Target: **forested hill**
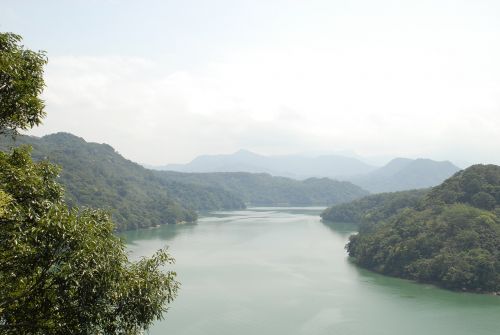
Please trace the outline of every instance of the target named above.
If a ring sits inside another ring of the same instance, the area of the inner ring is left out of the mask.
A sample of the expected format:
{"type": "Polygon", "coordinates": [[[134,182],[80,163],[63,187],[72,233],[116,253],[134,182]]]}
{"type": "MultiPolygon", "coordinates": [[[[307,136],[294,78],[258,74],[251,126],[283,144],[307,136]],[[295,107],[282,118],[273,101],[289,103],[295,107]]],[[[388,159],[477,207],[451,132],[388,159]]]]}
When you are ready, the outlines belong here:
{"type": "Polygon", "coordinates": [[[425,195],[429,193],[430,189],[416,190],[382,193],[367,196],[351,202],[335,205],[328,208],[321,213],[322,219],[327,221],[351,223],[360,223],[381,220],[395,214],[399,211],[405,208],[409,208],[417,207],[423,200],[425,195]]]}
{"type": "Polygon", "coordinates": [[[464,203],[481,209],[492,210],[500,205],[500,167],[496,165],[476,165],[456,173],[453,177],[448,179],[438,186],[434,187],[425,200],[425,205],[428,207],[458,203],[464,203]]]}
{"type": "Polygon", "coordinates": [[[69,204],[110,209],[119,229],[132,229],[182,221],[192,221],[196,219],[196,211],[207,210],[228,210],[245,208],[245,204],[267,206],[284,205],[330,205],[353,200],[367,194],[364,190],[348,182],[340,182],[325,178],[321,179],[313,178],[303,181],[299,181],[281,177],[273,177],[267,174],[235,173],[179,173],[149,170],[124,158],[107,144],[88,143],[83,139],[67,133],[59,133],[40,137],[18,136],[15,144],[10,137],[0,138],[0,150],[7,150],[14,145],[27,144],[33,146],[33,156],[35,160],[46,159],[63,167],[60,178],[66,190],[66,199],[69,204]]]}
{"type": "MultiPolygon", "coordinates": [[[[110,209],[119,230],[133,229],[183,221],[195,221],[197,216],[195,210],[234,209],[244,208],[244,203],[232,194],[222,189],[213,186],[207,187],[196,185],[182,184],[160,178],[153,172],[122,157],[110,146],[105,144],[87,143],[83,139],[67,133],[57,133],[40,138],[24,136],[18,136],[15,145],[28,144],[33,147],[33,156],[35,160],[47,159],[62,167],[60,178],[65,188],[65,199],[71,205],[76,205],[110,209]]],[[[9,136],[0,140],[0,149],[6,151],[14,144],[9,136]]]]}
{"type": "Polygon", "coordinates": [[[449,289],[479,292],[500,292],[500,167],[495,165],[475,165],[456,174],[431,190],[416,202],[416,205],[365,222],[358,234],[351,237],[347,247],[350,256],[361,266],[386,274],[425,282],[434,283],[449,289]]]}
{"type": "Polygon", "coordinates": [[[185,173],[166,171],[157,171],[156,174],[169,181],[174,181],[199,185],[209,187],[217,186],[238,195],[245,203],[254,206],[289,206],[328,205],[346,202],[365,196],[368,192],[351,183],[338,181],[327,178],[311,178],[301,181],[283,177],[278,177],[263,173],[256,174],[243,172],[194,173],[185,173]]]}

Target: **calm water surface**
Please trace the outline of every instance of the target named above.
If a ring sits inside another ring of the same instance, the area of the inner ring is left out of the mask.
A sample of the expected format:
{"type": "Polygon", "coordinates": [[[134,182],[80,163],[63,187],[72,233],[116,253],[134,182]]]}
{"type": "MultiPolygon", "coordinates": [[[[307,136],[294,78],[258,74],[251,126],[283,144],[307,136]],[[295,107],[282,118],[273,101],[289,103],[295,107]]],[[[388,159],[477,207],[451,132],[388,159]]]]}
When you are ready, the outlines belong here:
{"type": "Polygon", "coordinates": [[[434,287],[381,276],[358,268],[348,261],[344,247],[348,237],[356,229],[350,224],[323,224],[319,217],[320,208],[253,208],[245,211],[219,212],[200,218],[197,224],[167,225],[157,229],[136,231],[125,234],[133,257],[150,255],[157,249],[168,245],[177,262],[174,268],[182,285],[179,295],[172,305],[164,320],[155,324],[150,331],[151,334],[200,335],[246,335],[267,334],[272,335],[317,334],[390,335],[394,334],[459,335],[500,334],[500,297],[448,292],[434,287]]]}

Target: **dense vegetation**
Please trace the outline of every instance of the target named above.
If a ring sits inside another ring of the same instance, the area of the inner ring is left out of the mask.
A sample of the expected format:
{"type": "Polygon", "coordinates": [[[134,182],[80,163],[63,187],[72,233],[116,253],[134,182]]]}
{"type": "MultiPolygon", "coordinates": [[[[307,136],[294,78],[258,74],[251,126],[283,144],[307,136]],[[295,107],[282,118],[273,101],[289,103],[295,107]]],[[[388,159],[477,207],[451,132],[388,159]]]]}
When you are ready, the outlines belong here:
{"type": "Polygon", "coordinates": [[[407,208],[385,217],[379,217],[362,225],[359,234],[352,236],[347,246],[348,253],[361,266],[386,274],[436,284],[454,290],[468,290],[478,292],[500,292],[500,167],[493,165],[476,165],[458,173],[430,191],[412,208],[407,208]]]}
{"type": "Polygon", "coordinates": [[[47,162],[32,163],[27,148],[16,149],[10,154],[0,153],[0,191],[5,197],[0,209],[0,334],[139,334],[165,311],[164,303],[169,302],[175,297],[178,286],[173,272],[161,270],[162,266],[173,261],[163,249],[152,258],[142,260],[133,264],[127,259],[124,242],[114,235],[114,225],[106,212],[90,209],[80,210],[76,208],[69,210],[62,199],[63,189],[55,180],[59,169],[47,162]]]}
{"type": "Polygon", "coordinates": [[[247,204],[255,206],[293,206],[330,205],[350,201],[361,197],[369,193],[359,187],[348,182],[342,182],[326,178],[311,178],[301,181],[283,177],[276,177],[262,173],[256,174],[241,172],[195,173],[187,173],[160,171],[156,174],[167,180],[188,183],[210,187],[218,186],[237,195],[247,204]]]}
{"type": "Polygon", "coordinates": [[[322,220],[338,222],[357,223],[378,221],[395,214],[402,209],[410,207],[417,207],[424,197],[429,191],[429,189],[415,190],[375,194],[367,196],[357,200],[347,203],[335,205],[328,208],[321,213],[322,220]]]}
{"type": "Polygon", "coordinates": [[[13,145],[28,144],[33,147],[33,156],[35,160],[49,159],[62,167],[60,180],[66,189],[66,201],[71,206],[103,207],[109,209],[120,230],[132,229],[155,226],[160,224],[195,220],[197,215],[195,211],[242,209],[246,204],[267,206],[280,205],[286,206],[327,205],[349,201],[367,194],[367,192],[348,182],[340,182],[325,178],[321,179],[313,178],[302,181],[281,177],[273,177],[267,174],[235,173],[183,173],[149,170],[122,157],[110,145],[85,142],[83,139],[67,133],[57,133],[40,138],[25,136],[18,136],[14,144],[9,136],[3,137],[0,143],[0,150],[8,151],[13,145]]]}
{"type": "Polygon", "coordinates": [[[438,206],[457,203],[463,203],[486,210],[493,210],[500,205],[500,167],[495,165],[475,165],[456,174],[438,186],[433,188],[425,200],[425,207],[438,206]]]}
{"type": "MultiPolygon", "coordinates": [[[[47,161],[34,163],[30,156],[30,149],[25,146],[6,153],[0,152],[0,334],[60,335],[65,334],[143,334],[154,320],[161,319],[167,304],[176,296],[178,285],[173,271],[165,271],[164,266],[174,261],[165,250],[159,250],[153,257],[134,262],[128,260],[123,241],[114,235],[114,225],[105,211],[91,209],[68,208],[63,199],[63,188],[56,180],[59,169],[47,161]]],[[[16,136],[19,129],[28,129],[38,124],[44,115],[43,102],[39,97],[44,85],[43,76],[44,54],[25,49],[20,43],[21,37],[10,33],[0,33],[0,133],[16,136]]]]}
{"type": "Polygon", "coordinates": [[[4,137],[0,143],[0,150],[8,151],[12,145],[27,144],[33,146],[33,156],[35,160],[49,159],[63,167],[60,179],[66,190],[66,201],[71,206],[85,206],[95,208],[99,207],[109,209],[120,230],[133,229],[154,226],[165,223],[175,223],[181,221],[194,221],[197,216],[195,210],[236,209],[244,207],[243,202],[228,192],[214,186],[208,187],[196,185],[182,184],[159,177],[153,172],[122,157],[110,146],[105,144],[87,143],[82,139],[68,133],[58,133],[40,138],[19,136],[14,144],[9,137],[4,137]]]}

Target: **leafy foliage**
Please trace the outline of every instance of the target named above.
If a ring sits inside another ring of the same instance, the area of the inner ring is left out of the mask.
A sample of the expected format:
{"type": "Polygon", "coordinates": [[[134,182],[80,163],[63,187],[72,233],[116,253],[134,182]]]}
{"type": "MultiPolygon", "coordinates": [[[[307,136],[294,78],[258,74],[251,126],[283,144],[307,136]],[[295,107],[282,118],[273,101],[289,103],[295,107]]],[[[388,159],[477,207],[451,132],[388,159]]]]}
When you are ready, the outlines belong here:
{"type": "Polygon", "coordinates": [[[113,234],[114,226],[106,212],[96,210],[75,208],[68,210],[63,200],[63,190],[56,180],[59,169],[45,161],[37,163],[32,162],[27,148],[19,148],[10,154],[0,153],[0,189],[4,199],[0,219],[0,332],[7,334],[138,334],[156,319],[160,318],[165,310],[164,303],[172,301],[178,289],[174,271],[163,272],[160,267],[173,261],[164,249],[151,258],[132,263],[127,258],[123,242],[113,234]]]}
{"type": "MultiPolygon", "coordinates": [[[[28,147],[21,147],[9,153],[0,153],[0,333],[5,334],[55,335],[62,334],[142,334],[155,319],[161,318],[166,309],[165,304],[172,301],[176,295],[179,285],[175,280],[175,273],[170,271],[164,272],[161,267],[174,261],[165,250],[160,250],[152,257],[133,263],[128,260],[123,242],[113,234],[114,226],[106,212],[89,209],[68,208],[63,200],[63,188],[55,181],[60,169],[45,161],[33,164],[28,147]]],[[[39,97],[44,84],[42,73],[46,60],[43,54],[25,50],[18,43],[21,37],[11,34],[0,34],[0,133],[9,133],[14,139],[18,129],[28,129],[39,123],[44,114],[43,103],[39,97]]]]}
{"type": "Polygon", "coordinates": [[[385,274],[432,283],[454,290],[466,290],[478,292],[500,292],[500,202],[497,196],[500,185],[500,167],[493,165],[476,165],[456,174],[424,195],[414,206],[385,215],[377,216],[372,220],[366,220],[359,233],[351,237],[346,248],[355,261],[362,266],[385,274]]]}
{"type": "Polygon", "coordinates": [[[21,40],[21,36],[10,33],[0,33],[0,133],[16,133],[18,129],[27,129],[39,124],[44,114],[43,108],[44,106],[43,102],[39,97],[44,87],[43,72],[43,68],[47,61],[44,52],[36,52],[26,49],[20,44],[21,40]]]}

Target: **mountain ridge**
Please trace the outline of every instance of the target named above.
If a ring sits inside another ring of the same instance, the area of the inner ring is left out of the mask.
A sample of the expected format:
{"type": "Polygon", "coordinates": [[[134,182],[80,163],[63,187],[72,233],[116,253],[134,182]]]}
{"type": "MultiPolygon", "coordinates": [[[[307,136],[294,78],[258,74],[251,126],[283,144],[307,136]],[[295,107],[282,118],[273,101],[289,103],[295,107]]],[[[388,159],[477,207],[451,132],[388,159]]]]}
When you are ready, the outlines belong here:
{"type": "Polygon", "coordinates": [[[375,170],[365,175],[347,179],[372,193],[379,193],[392,192],[432,187],[438,185],[461,169],[449,161],[439,161],[423,158],[414,159],[402,158],[395,158],[382,167],[375,170]]]}
{"type": "Polygon", "coordinates": [[[300,155],[285,155],[267,156],[258,154],[245,149],[241,149],[231,154],[207,155],[200,155],[188,163],[184,164],[171,164],[154,168],[161,170],[166,170],[182,172],[235,172],[268,173],[274,176],[279,176],[297,179],[306,179],[312,177],[326,177],[337,179],[342,176],[347,176],[361,174],[376,168],[358,159],[339,155],[322,155],[313,157],[309,157],[300,155]]]}
{"type": "Polygon", "coordinates": [[[313,177],[326,177],[343,181],[349,181],[373,193],[391,192],[432,187],[437,185],[461,169],[449,161],[438,161],[426,158],[420,158],[414,159],[398,157],[391,160],[383,166],[377,167],[365,163],[360,159],[337,155],[322,155],[311,157],[299,155],[264,156],[245,149],[241,149],[231,154],[209,155],[200,155],[187,164],[173,164],[152,168],[164,171],[171,171],[197,173],[224,172],[236,172],[267,173],[274,176],[279,176],[303,180],[313,177]]]}

